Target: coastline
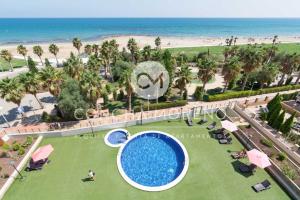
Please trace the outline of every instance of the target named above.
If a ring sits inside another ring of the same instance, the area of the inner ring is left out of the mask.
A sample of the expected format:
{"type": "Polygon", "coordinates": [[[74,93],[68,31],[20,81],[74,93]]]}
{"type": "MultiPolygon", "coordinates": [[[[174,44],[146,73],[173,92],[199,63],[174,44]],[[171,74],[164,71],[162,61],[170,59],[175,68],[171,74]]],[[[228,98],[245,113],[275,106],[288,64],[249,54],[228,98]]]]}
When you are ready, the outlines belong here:
{"type": "MultiPolygon", "coordinates": [[[[200,37],[193,36],[189,37],[183,36],[161,36],[161,48],[175,48],[188,47],[211,46],[220,46],[225,45],[225,37],[200,37]]],[[[43,42],[23,43],[0,44],[0,49],[6,49],[10,51],[15,58],[21,58],[16,49],[19,44],[23,44],[29,50],[28,55],[35,59],[39,58],[32,53],[32,47],[36,45],[40,45],[44,49],[44,53],[43,58],[53,59],[55,57],[49,53],[48,48],[51,43],[55,43],[60,49],[58,57],[62,59],[68,57],[71,52],[77,52],[73,46],[71,41],[58,42],[52,41],[47,41],[43,42]]],[[[100,45],[103,41],[108,40],[115,39],[119,45],[119,49],[126,48],[129,38],[135,38],[140,49],[147,45],[154,47],[154,41],[157,36],[143,35],[117,35],[113,36],[109,36],[101,37],[97,39],[90,40],[86,40],[82,41],[83,45],[82,52],[85,44],[98,44],[100,45]]],[[[240,37],[237,41],[238,45],[253,43],[252,44],[256,43],[260,44],[264,43],[267,44],[272,43],[273,36],[265,37],[240,37]]],[[[300,43],[300,36],[279,36],[278,43],[300,43]]]]}

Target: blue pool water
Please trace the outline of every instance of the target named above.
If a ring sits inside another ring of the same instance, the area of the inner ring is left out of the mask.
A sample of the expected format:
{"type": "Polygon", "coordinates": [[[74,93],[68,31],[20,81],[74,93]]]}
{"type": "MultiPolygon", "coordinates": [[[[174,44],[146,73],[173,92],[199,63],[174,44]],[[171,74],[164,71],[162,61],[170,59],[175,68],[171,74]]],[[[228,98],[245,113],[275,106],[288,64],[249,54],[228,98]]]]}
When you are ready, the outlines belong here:
{"type": "Polygon", "coordinates": [[[119,131],[114,131],[111,133],[109,135],[107,139],[109,143],[110,141],[110,143],[115,145],[117,144],[124,143],[126,140],[126,135],[127,133],[123,131],[121,131],[117,130],[119,131]]]}
{"type": "Polygon", "coordinates": [[[185,161],[185,156],[183,150],[179,144],[173,139],[165,135],[158,133],[145,133],[129,141],[124,148],[121,155],[121,163],[123,170],[130,179],[135,182],[143,186],[152,187],[157,187],[165,185],[173,181],[180,175],[183,170],[185,161]]]}

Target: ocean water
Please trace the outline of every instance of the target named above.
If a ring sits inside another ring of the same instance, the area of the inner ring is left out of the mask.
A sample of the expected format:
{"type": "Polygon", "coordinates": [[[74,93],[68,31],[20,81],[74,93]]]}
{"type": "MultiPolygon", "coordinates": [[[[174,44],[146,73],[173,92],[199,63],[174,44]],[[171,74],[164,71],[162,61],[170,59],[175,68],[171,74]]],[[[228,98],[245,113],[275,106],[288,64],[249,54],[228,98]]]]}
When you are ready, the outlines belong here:
{"type": "Polygon", "coordinates": [[[300,36],[300,19],[227,19],[215,18],[211,19],[203,18],[82,18],[78,19],[74,18],[70,19],[60,18],[48,19],[0,19],[0,44],[15,43],[20,43],[43,42],[54,41],[58,42],[69,41],[75,37],[79,37],[84,40],[90,40],[115,35],[142,35],[161,36],[215,37],[228,37],[232,35],[250,37],[271,37],[275,35],[284,36],[300,36]]]}

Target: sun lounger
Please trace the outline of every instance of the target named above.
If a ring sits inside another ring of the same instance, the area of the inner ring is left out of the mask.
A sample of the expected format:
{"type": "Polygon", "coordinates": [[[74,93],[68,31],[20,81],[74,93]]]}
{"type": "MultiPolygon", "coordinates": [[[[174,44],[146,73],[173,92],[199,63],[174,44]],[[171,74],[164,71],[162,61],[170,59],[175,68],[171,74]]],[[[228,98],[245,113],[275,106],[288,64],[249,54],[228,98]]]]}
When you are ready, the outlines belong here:
{"type": "Polygon", "coordinates": [[[247,165],[243,164],[244,165],[240,165],[239,168],[240,172],[245,173],[253,173],[255,170],[256,166],[252,164],[251,165],[247,165]]]}
{"type": "Polygon", "coordinates": [[[241,159],[246,157],[246,152],[245,154],[243,150],[242,152],[236,152],[231,154],[231,157],[234,159],[241,159]]]}
{"type": "Polygon", "coordinates": [[[221,144],[231,144],[232,142],[232,138],[228,137],[230,138],[220,139],[219,142],[221,144]]]}
{"type": "Polygon", "coordinates": [[[213,132],[215,134],[223,134],[224,136],[224,133],[225,129],[221,128],[222,129],[218,129],[213,132]]]}
{"type": "Polygon", "coordinates": [[[215,122],[214,122],[208,126],[207,129],[210,130],[214,129],[216,127],[217,123],[215,122]]]}
{"type": "Polygon", "coordinates": [[[270,189],[271,188],[271,184],[268,180],[264,180],[264,181],[253,186],[252,187],[256,192],[260,192],[264,190],[270,189]]]}
{"type": "Polygon", "coordinates": [[[207,123],[209,121],[206,119],[202,119],[197,123],[201,125],[207,123]]]}

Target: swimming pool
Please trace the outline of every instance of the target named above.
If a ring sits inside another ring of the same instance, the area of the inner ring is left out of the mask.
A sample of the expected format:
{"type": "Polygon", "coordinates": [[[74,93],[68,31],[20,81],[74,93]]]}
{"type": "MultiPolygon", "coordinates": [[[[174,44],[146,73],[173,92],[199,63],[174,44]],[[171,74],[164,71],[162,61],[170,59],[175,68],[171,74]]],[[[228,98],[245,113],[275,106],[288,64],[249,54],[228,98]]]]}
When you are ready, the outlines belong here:
{"type": "Polygon", "coordinates": [[[105,143],[106,144],[111,147],[119,147],[129,139],[130,134],[127,130],[123,129],[116,129],[109,131],[106,135],[104,139],[105,143]]]}
{"type": "Polygon", "coordinates": [[[188,153],[182,143],[173,136],[163,132],[157,131],[147,131],[136,134],[132,137],[120,148],[117,159],[118,168],[121,175],[129,184],[139,189],[147,191],[159,191],[166,190],[174,186],[183,179],[188,169],[189,161],[188,153]]]}

